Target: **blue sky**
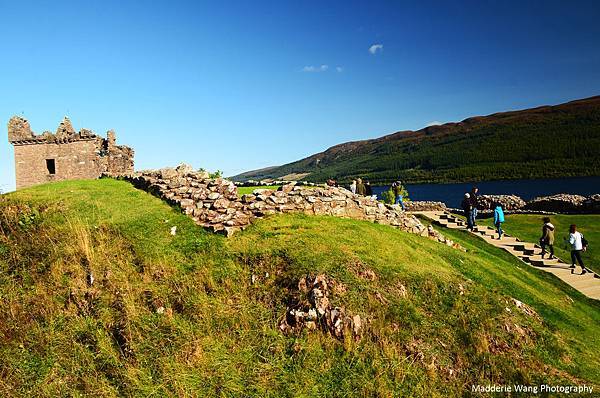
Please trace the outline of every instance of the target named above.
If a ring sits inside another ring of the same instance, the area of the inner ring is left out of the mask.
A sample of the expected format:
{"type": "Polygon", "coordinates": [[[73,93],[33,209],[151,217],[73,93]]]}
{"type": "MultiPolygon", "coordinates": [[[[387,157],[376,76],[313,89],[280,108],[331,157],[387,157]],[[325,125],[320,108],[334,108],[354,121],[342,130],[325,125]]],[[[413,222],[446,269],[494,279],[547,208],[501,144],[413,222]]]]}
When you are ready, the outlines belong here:
{"type": "MultiPolygon", "coordinates": [[[[507,1],[440,2],[262,1],[219,2],[173,1],[32,2],[0,0],[0,120],[5,124],[14,113],[28,118],[34,131],[54,130],[64,115],[69,115],[76,129],[85,127],[103,135],[109,129],[116,129],[118,141],[136,149],[136,169],[155,168],[186,162],[210,170],[221,169],[228,175],[252,169],[291,162],[345,141],[376,137],[399,130],[420,128],[430,123],[460,120],[470,116],[561,102],[600,94],[600,6],[597,2],[507,1]]],[[[14,187],[13,151],[5,138],[0,140],[0,187],[5,191],[14,187]]]]}

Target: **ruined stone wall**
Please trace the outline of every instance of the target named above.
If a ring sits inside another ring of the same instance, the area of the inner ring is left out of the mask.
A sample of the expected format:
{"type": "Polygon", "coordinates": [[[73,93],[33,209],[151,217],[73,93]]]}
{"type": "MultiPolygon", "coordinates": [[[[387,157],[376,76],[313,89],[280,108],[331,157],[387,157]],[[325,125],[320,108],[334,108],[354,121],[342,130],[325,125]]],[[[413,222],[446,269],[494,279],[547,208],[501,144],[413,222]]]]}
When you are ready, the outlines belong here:
{"type": "Polygon", "coordinates": [[[99,148],[96,139],[63,143],[43,143],[14,146],[16,181],[16,188],[18,189],[42,183],[72,179],[92,179],[100,176],[103,166],[97,154],[99,148]],[[46,159],[54,159],[55,165],[55,175],[48,174],[46,159]]]}
{"type": "Polygon", "coordinates": [[[106,170],[104,173],[109,175],[116,176],[127,174],[134,174],[134,153],[131,148],[123,146],[109,145],[107,160],[106,170]]]}
{"type": "Polygon", "coordinates": [[[222,179],[210,179],[206,172],[195,172],[188,167],[180,167],[176,169],[165,169],[141,172],[129,179],[136,187],[148,191],[172,204],[177,205],[198,224],[214,232],[220,232],[228,236],[249,226],[254,220],[271,214],[297,212],[312,215],[325,215],[369,221],[392,226],[408,232],[430,237],[451,246],[455,244],[431,228],[425,227],[417,218],[400,210],[399,206],[383,204],[373,199],[354,194],[344,188],[330,187],[322,187],[308,188],[295,186],[291,184],[282,187],[277,191],[257,188],[253,193],[238,197],[237,187],[230,181],[222,179]]]}
{"type": "Polygon", "coordinates": [[[134,170],[133,160],[134,152],[130,147],[116,145],[116,139],[114,131],[109,131],[106,139],[95,135],[92,131],[85,129],[75,132],[69,119],[65,117],[54,134],[47,131],[40,135],[33,134],[27,120],[15,116],[8,122],[8,140],[14,145],[16,180],[17,189],[48,182],[75,179],[93,179],[105,174],[112,175],[132,174],[134,170]],[[47,161],[53,162],[54,173],[50,172],[47,161]]]}

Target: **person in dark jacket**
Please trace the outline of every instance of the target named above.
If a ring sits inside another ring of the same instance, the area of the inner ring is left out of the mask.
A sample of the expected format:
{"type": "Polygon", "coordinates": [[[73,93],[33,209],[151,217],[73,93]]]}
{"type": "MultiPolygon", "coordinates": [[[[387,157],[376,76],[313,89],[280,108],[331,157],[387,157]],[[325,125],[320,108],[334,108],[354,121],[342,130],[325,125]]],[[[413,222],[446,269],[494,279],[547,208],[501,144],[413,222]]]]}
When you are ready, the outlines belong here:
{"type": "Polygon", "coordinates": [[[540,245],[542,250],[541,254],[542,260],[546,253],[546,248],[549,248],[549,254],[551,259],[555,258],[553,244],[554,246],[554,234],[555,228],[551,221],[549,217],[543,217],[542,235],[540,241],[540,245]]]}
{"type": "Polygon", "coordinates": [[[469,230],[473,230],[472,218],[471,217],[472,204],[470,199],[470,195],[469,193],[465,193],[463,201],[461,202],[461,206],[464,212],[465,216],[467,220],[467,229],[469,230]]]}
{"type": "Polygon", "coordinates": [[[476,219],[478,211],[478,188],[474,186],[471,191],[470,196],[471,206],[472,206],[470,215],[472,219],[473,220],[471,222],[474,228],[476,225],[476,219]]]}
{"type": "Polygon", "coordinates": [[[373,191],[371,185],[369,181],[365,181],[364,185],[365,187],[365,195],[370,197],[371,196],[373,195],[373,191]]]}

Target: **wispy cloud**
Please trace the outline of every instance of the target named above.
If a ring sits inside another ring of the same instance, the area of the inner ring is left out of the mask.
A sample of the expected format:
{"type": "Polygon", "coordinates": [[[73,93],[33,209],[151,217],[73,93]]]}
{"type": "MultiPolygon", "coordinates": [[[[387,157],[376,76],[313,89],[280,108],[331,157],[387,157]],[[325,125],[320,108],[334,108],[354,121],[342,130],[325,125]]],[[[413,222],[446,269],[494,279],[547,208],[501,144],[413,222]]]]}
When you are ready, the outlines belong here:
{"type": "Polygon", "coordinates": [[[313,65],[308,66],[304,66],[302,69],[302,72],[312,73],[315,72],[326,72],[329,68],[329,66],[324,64],[325,65],[315,66],[311,66],[313,65]]]}
{"type": "Polygon", "coordinates": [[[336,71],[341,73],[342,71],[343,73],[344,68],[340,66],[337,66],[336,69],[336,71]]]}
{"type": "Polygon", "coordinates": [[[444,122],[436,121],[432,121],[432,122],[427,123],[425,127],[429,127],[433,126],[442,125],[443,123],[444,122]]]}
{"type": "Polygon", "coordinates": [[[368,51],[372,54],[374,55],[379,52],[382,52],[384,47],[383,44],[374,44],[370,46],[368,51]]]}

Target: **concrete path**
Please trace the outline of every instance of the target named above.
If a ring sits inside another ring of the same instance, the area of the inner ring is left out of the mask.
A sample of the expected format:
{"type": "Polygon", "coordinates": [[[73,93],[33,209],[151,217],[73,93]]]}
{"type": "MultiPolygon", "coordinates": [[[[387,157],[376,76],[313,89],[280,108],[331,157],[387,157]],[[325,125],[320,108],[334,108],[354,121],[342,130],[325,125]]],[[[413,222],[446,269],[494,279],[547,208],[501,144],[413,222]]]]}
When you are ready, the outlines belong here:
{"type": "MultiPolygon", "coordinates": [[[[485,226],[478,226],[472,233],[492,245],[501,248],[530,265],[550,273],[559,278],[588,297],[600,300],[600,277],[596,274],[591,272],[581,275],[581,269],[578,265],[575,269],[570,269],[570,264],[567,264],[558,259],[541,258],[541,248],[537,245],[522,241],[509,235],[504,235],[502,239],[498,241],[496,231],[492,228],[485,226]]],[[[463,220],[447,212],[439,211],[424,211],[411,213],[425,216],[436,224],[449,228],[466,230],[466,222],[463,220]]]]}

